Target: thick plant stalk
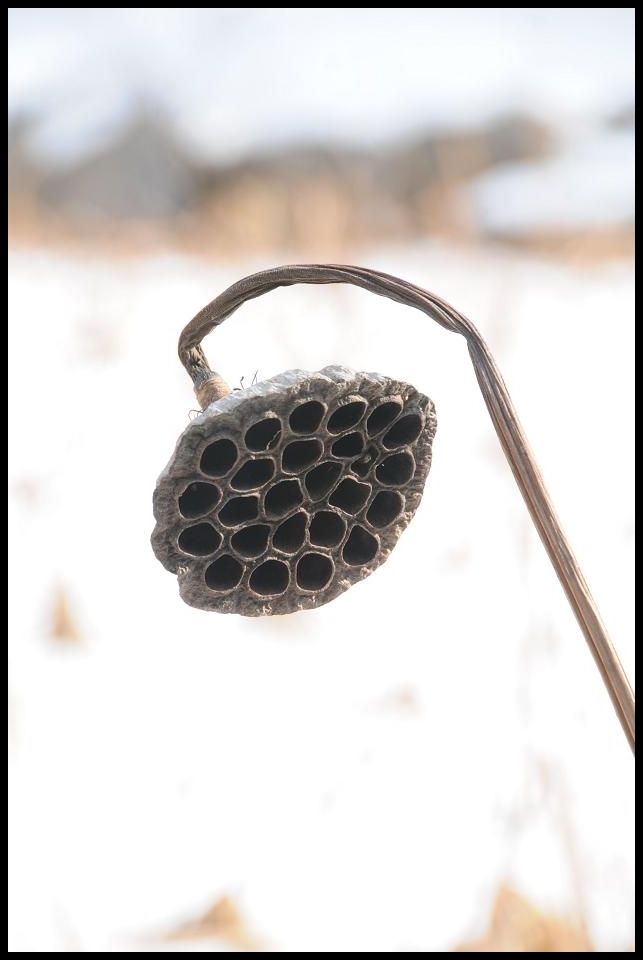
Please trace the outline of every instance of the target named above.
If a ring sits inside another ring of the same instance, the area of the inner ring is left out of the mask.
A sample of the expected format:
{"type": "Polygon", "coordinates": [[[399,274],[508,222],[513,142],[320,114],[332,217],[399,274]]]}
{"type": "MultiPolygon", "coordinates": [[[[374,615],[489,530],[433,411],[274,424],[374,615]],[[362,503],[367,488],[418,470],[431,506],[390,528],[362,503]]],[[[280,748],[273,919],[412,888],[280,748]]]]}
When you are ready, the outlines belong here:
{"type": "Polygon", "coordinates": [[[179,342],[179,357],[193,380],[198,399],[203,408],[227,392],[224,380],[211,370],[200,345],[202,339],[246,301],[279,287],[302,283],[348,283],[419,309],[449,330],[465,336],[476,376],[498,437],[531,516],[600,672],[632,751],[635,744],[634,721],[635,705],[634,694],[568,541],[564,534],[504,382],[487,345],[473,324],[464,316],[436,295],[393,276],[369,269],[342,265],[294,265],[280,267],[254,274],[234,284],[197,314],[182,332],[179,342]]]}

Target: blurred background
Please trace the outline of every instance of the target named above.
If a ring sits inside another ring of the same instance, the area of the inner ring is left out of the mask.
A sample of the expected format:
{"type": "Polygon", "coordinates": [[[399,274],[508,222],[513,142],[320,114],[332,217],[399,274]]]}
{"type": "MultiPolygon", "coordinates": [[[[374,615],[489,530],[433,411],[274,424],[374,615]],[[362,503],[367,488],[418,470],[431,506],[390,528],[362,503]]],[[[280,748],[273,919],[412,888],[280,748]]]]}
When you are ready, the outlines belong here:
{"type": "Polygon", "coordinates": [[[127,9],[9,9],[8,185],[9,195],[9,877],[10,951],[625,951],[634,944],[633,762],[607,696],[521,501],[480,397],[463,342],[409,310],[349,288],[290,288],[249,304],[204,345],[214,365],[234,387],[296,367],[313,370],[335,362],[408,380],[434,399],[439,417],[433,463],[423,504],[388,562],[364,582],[320,610],[258,621],[208,614],[187,607],[151,551],[151,491],[196,403],[175,351],[180,328],[207,302],[242,275],[281,263],[323,260],[377,267],[429,288],[470,316],[486,338],[503,372],[555,502],[627,670],[633,680],[634,9],[127,9]]]}

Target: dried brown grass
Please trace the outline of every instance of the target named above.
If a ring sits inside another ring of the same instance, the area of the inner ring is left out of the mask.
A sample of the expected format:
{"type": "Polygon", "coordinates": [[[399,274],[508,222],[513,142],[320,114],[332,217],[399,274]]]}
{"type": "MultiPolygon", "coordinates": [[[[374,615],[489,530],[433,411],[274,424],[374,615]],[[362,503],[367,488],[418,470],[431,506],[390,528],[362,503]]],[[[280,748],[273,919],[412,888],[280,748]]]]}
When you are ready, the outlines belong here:
{"type": "Polygon", "coordinates": [[[504,886],[498,890],[493,906],[488,931],[478,940],[460,944],[454,948],[454,952],[593,952],[594,948],[586,933],[570,920],[550,915],[540,911],[510,887],[504,886]]]}
{"type": "Polygon", "coordinates": [[[68,594],[62,586],[57,586],[49,616],[49,634],[55,641],[66,644],[75,644],[81,640],[81,634],[72,610],[68,594]]]}
{"type": "Polygon", "coordinates": [[[168,942],[203,940],[215,939],[224,941],[235,950],[243,952],[255,952],[261,949],[259,942],[248,930],[240,911],[231,897],[223,896],[217,900],[200,916],[183,924],[166,934],[164,938],[168,942]]]}

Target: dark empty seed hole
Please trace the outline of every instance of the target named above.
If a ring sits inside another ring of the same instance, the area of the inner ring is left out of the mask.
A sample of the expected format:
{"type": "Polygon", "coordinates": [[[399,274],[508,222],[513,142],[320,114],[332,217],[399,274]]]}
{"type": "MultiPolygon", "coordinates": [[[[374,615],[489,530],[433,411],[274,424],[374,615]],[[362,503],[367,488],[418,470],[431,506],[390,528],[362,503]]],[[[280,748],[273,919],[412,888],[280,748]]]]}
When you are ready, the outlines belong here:
{"type": "Polygon", "coordinates": [[[327,427],[330,433],[339,433],[357,424],[363,415],[367,404],[363,401],[353,401],[339,407],[329,418],[327,427]]]}
{"type": "Polygon", "coordinates": [[[374,446],[370,446],[366,451],[363,456],[356,460],[351,465],[351,470],[359,476],[363,478],[367,475],[371,468],[371,467],[378,455],[378,449],[374,446]]]}
{"type": "Polygon", "coordinates": [[[310,466],[318,460],[322,453],[323,449],[322,443],[316,439],[294,441],[287,445],[283,452],[282,461],[282,466],[285,471],[295,473],[300,471],[310,466]]]}
{"type": "Polygon", "coordinates": [[[255,496],[248,496],[244,497],[237,497],[230,499],[226,505],[222,508],[218,515],[220,522],[227,526],[235,526],[243,522],[255,519],[258,515],[258,498],[255,496]]]}
{"type": "Polygon", "coordinates": [[[267,525],[254,525],[243,529],[234,534],[231,539],[231,547],[243,557],[256,557],[263,553],[267,546],[270,529],[267,525]]]}
{"type": "Polygon", "coordinates": [[[178,503],[179,509],[183,517],[188,518],[193,518],[204,515],[212,509],[218,502],[221,496],[219,489],[213,484],[198,481],[189,484],[179,498],[178,503]]]}
{"type": "Polygon", "coordinates": [[[346,522],[337,514],[330,511],[320,511],[312,518],[309,529],[309,534],[311,543],[318,546],[325,546],[329,547],[338,545],[343,538],[346,528],[346,522]]]}
{"type": "Polygon", "coordinates": [[[375,557],[378,547],[378,542],[375,537],[368,532],[362,526],[356,525],[351,532],[343,550],[343,557],[346,562],[351,565],[358,565],[367,563],[375,557]]]}
{"type": "Polygon", "coordinates": [[[317,401],[309,401],[301,404],[293,410],[290,416],[289,423],[293,432],[302,434],[313,433],[318,429],[325,412],[323,404],[317,401]]]}
{"type": "Polygon", "coordinates": [[[342,464],[334,463],[329,461],[318,465],[308,472],[306,476],[305,483],[308,493],[312,500],[318,500],[324,497],[330,491],[342,472],[342,464]]]}
{"type": "Polygon", "coordinates": [[[370,436],[377,434],[391,424],[402,410],[402,404],[397,401],[386,401],[374,409],[367,419],[367,431],[370,436]]]}
{"type": "Polygon", "coordinates": [[[263,458],[246,462],[235,474],[230,483],[231,487],[237,490],[248,490],[255,489],[264,485],[273,476],[275,468],[272,459],[263,458]]]}
{"type": "Polygon", "coordinates": [[[246,447],[253,452],[259,452],[271,449],[278,441],[281,431],[281,426],[280,422],[277,418],[271,417],[262,420],[256,423],[246,431],[245,438],[246,447]]]}
{"type": "Polygon", "coordinates": [[[302,588],[308,590],[319,590],[324,588],[331,579],[333,571],[333,565],[331,560],[326,556],[315,553],[308,553],[301,557],[297,565],[296,574],[297,584],[302,588]]]}
{"type": "Polygon", "coordinates": [[[420,434],[422,429],[422,419],[418,414],[412,413],[400,418],[391,428],[386,434],[383,439],[383,446],[389,449],[414,442],[420,434]]]}
{"type": "Polygon", "coordinates": [[[296,553],[303,544],[305,535],[306,523],[307,518],[305,513],[299,512],[286,520],[279,526],[273,536],[273,546],[280,551],[287,553],[296,553]]]}
{"type": "Polygon", "coordinates": [[[179,548],[184,552],[196,556],[206,556],[215,552],[218,548],[221,542],[221,537],[209,523],[202,523],[187,528],[183,530],[178,539],[179,548]]]}
{"type": "Polygon", "coordinates": [[[388,457],[381,463],[378,466],[376,470],[376,476],[379,481],[383,483],[398,486],[404,484],[410,480],[414,471],[414,462],[412,456],[407,452],[402,452],[388,457]]]}
{"type": "Polygon", "coordinates": [[[345,478],[337,487],[329,499],[330,504],[338,507],[348,513],[353,514],[357,513],[365,503],[371,491],[370,485],[361,483],[350,478],[345,478]]]}
{"type": "Polygon", "coordinates": [[[276,484],[267,492],[265,500],[265,508],[267,513],[274,516],[282,516],[300,504],[303,498],[300,486],[297,480],[285,480],[276,484]]]}
{"type": "Polygon", "coordinates": [[[349,457],[356,456],[363,450],[364,442],[360,433],[354,432],[342,437],[334,442],[332,446],[332,452],[335,457],[349,457]]]}
{"type": "Polygon", "coordinates": [[[208,587],[213,590],[225,591],[233,588],[240,582],[243,572],[243,568],[239,561],[229,555],[223,555],[207,567],[205,574],[205,580],[208,587]]]}
{"type": "Polygon", "coordinates": [[[202,471],[206,474],[213,477],[222,476],[228,472],[233,466],[237,458],[237,449],[234,443],[228,439],[222,439],[214,442],[206,447],[201,457],[200,466],[202,471]]]}
{"type": "Polygon", "coordinates": [[[256,593],[265,596],[279,594],[283,593],[287,588],[289,581],[289,570],[285,563],[277,560],[267,560],[254,570],[249,581],[250,588],[256,593]]]}
{"type": "Polygon", "coordinates": [[[382,528],[388,525],[401,514],[403,507],[403,501],[401,495],[395,491],[380,491],[376,496],[368,509],[366,517],[369,523],[376,528],[382,528]]]}

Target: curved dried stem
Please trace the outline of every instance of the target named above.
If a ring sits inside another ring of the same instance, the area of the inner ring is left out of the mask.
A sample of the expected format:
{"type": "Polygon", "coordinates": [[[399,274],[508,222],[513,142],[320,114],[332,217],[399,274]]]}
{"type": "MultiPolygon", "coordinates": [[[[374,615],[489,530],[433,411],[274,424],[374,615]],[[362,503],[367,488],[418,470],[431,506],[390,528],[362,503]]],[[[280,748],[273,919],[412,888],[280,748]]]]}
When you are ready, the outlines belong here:
{"type": "Polygon", "coordinates": [[[179,356],[191,377],[203,408],[219,396],[221,378],[210,369],[200,344],[203,338],[245,302],[279,287],[300,283],[348,283],[420,310],[449,330],[465,337],[477,379],[500,442],[534,523],[597,665],[632,750],[635,744],[634,723],[635,702],[634,694],[568,541],[564,534],[504,382],[487,345],[473,324],[453,307],[432,293],[393,276],[369,269],[342,265],[291,265],[264,271],[245,278],[232,286],[200,311],[184,329],[179,339],[179,356]]]}

